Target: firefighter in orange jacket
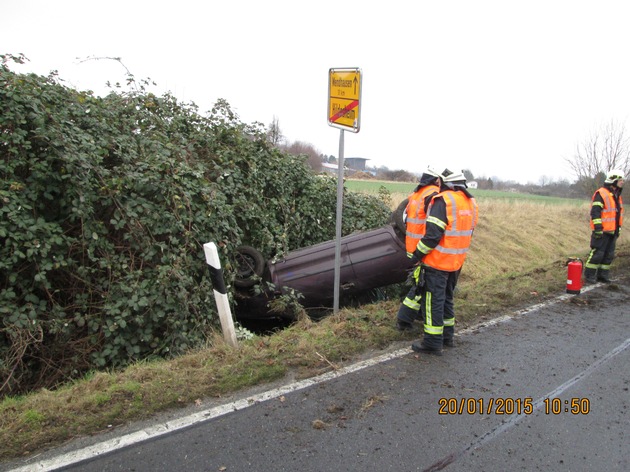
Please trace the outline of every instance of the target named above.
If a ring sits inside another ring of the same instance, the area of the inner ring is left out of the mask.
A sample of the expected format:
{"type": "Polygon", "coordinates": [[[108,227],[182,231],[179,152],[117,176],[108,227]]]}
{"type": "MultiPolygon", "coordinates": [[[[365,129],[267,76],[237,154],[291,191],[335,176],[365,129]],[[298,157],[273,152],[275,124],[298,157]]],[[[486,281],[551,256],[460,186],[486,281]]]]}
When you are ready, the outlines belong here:
{"type": "Polygon", "coordinates": [[[585,263],[584,278],[587,283],[594,283],[598,281],[606,283],[610,282],[609,274],[610,266],[614,258],[616,242],[623,223],[623,203],[621,195],[624,179],[623,172],[619,170],[612,170],[607,175],[603,186],[593,194],[590,215],[590,224],[592,232],[590,246],[591,250],[585,263]]]}
{"type": "Polygon", "coordinates": [[[473,232],[478,220],[478,208],[475,200],[467,189],[466,179],[463,173],[453,173],[446,169],[442,174],[443,187],[440,193],[432,198],[428,211],[425,236],[420,240],[414,253],[414,258],[422,262],[419,281],[421,296],[420,311],[424,319],[424,339],[412,343],[412,349],[416,352],[441,355],[443,346],[454,347],[454,326],[455,322],[454,303],[454,292],[461,269],[469,249],[473,232]]]}
{"type": "MultiPolygon", "coordinates": [[[[433,196],[437,195],[440,190],[440,173],[429,167],[421,176],[418,184],[413,192],[408,198],[408,202],[405,213],[406,233],[406,248],[408,257],[412,258],[415,250],[419,241],[425,234],[426,220],[426,212],[429,204],[433,196]]],[[[414,282],[410,290],[400,307],[397,316],[397,328],[401,331],[409,330],[413,329],[413,322],[418,318],[420,295],[419,286],[414,282]]]]}

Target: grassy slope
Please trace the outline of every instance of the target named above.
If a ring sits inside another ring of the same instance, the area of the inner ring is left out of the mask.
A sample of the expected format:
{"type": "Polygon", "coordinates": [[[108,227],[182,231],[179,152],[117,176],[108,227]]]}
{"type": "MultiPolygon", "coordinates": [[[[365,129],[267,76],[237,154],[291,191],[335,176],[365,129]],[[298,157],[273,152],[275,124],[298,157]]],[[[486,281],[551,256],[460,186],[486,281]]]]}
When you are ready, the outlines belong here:
{"type": "MultiPolygon", "coordinates": [[[[385,348],[395,343],[412,340],[411,335],[398,333],[393,327],[399,300],[390,300],[351,310],[344,310],[317,323],[304,320],[278,334],[243,341],[237,350],[228,348],[218,335],[209,342],[209,347],[171,361],[142,362],[121,372],[97,373],[55,391],[42,391],[18,398],[5,398],[0,405],[0,460],[31,454],[81,435],[90,435],[109,427],[144,418],[165,410],[198,403],[202,407],[205,398],[217,397],[249,387],[283,379],[290,374],[292,378],[303,378],[319,374],[351,361],[372,350],[385,348]]],[[[588,247],[588,203],[563,205],[499,199],[479,196],[480,218],[469,257],[462,272],[456,302],[457,315],[460,326],[503,312],[531,304],[565,291],[567,257],[574,256],[585,258],[588,247]]],[[[628,265],[628,238],[623,234],[613,268],[628,265]]]]}

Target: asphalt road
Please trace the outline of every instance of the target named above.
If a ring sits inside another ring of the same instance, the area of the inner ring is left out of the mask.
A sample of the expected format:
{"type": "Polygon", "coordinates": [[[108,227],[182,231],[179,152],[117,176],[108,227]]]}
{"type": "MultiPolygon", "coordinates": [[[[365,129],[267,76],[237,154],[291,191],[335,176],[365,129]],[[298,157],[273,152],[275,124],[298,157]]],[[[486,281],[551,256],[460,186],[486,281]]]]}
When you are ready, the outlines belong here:
{"type": "Polygon", "coordinates": [[[599,285],[577,296],[566,295],[550,304],[536,306],[457,334],[458,346],[439,357],[413,354],[406,346],[383,354],[379,358],[309,383],[294,384],[266,393],[260,391],[198,416],[209,419],[162,435],[163,431],[175,429],[176,422],[140,429],[132,442],[107,436],[109,448],[93,449],[99,456],[72,464],[68,463],[87,456],[65,450],[66,456],[36,458],[19,470],[54,470],[65,461],[67,471],[207,471],[428,471],[494,471],[541,470],[550,471],[630,471],[630,282],[626,279],[608,286],[599,285]]]}

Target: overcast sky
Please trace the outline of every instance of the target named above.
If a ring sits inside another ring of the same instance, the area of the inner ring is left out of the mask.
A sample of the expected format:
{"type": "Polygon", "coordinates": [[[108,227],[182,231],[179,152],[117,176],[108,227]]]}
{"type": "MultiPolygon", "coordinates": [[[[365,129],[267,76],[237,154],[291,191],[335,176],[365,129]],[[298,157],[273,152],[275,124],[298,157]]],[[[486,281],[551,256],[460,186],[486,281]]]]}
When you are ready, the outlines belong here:
{"type": "Polygon", "coordinates": [[[276,117],[286,139],[310,143],[324,154],[338,156],[341,131],[327,124],[329,68],[358,67],[362,70],[361,128],[359,133],[344,132],[344,156],[367,158],[370,165],[421,172],[427,165],[471,170],[475,176],[538,183],[541,177],[575,180],[565,160],[573,157],[577,146],[611,120],[627,127],[630,111],[630,3],[626,0],[429,0],[372,2],[275,0],[143,1],[0,0],[0,53],[23,53],[31,60],[26,69],[11,68],[45,75],[55,69],[71,87],[103,94],[105,82],[125,81],[125,69],[112,60],[81,60],[91,57],[119,57],[136,78],[150,78],[158,83],[157,92],[171,91],[178,99],[196,103],[204,113],[220,98],[226,99],[244,122],[258,121],[268,125],[276,117]]]}

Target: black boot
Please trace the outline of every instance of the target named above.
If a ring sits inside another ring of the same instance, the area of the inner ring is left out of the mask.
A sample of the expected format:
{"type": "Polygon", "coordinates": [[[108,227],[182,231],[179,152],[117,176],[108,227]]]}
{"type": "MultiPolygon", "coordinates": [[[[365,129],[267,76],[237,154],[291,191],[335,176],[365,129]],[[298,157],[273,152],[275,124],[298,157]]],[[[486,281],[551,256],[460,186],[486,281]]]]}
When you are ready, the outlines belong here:
{"type": "Polygon", "coordinates": [[[589,284],[593,284],[596,283],[596,279],[597,269],[587,268],[584,271],[584,278],[585,282],[589,284]]]}
{"type": "Polygon", "coordinates": [[[609,270],[605,269],[599,269],[597,273],[597,281],[599,281],[605,283],[610,283],[611,281],[609,277],[609,270]]]}
{"type": "Polygon", "coordinates": [[[443,347],[446,347],[451,348],[455,347],[454,336],[454,326],[445,326],[443,332],[443,347]]]}
{"type": "Polygon", "coordinates": [[[420,353],[431,354],[441,356],[443,352],[441,348],[430,347],[423,342],[425,341],[414,341],[411,347],[414,352],[420,353]]]}

